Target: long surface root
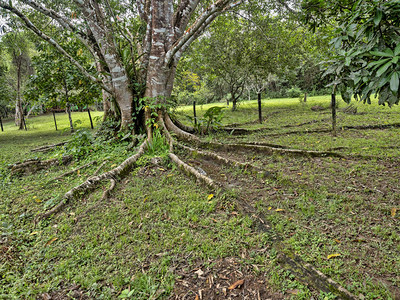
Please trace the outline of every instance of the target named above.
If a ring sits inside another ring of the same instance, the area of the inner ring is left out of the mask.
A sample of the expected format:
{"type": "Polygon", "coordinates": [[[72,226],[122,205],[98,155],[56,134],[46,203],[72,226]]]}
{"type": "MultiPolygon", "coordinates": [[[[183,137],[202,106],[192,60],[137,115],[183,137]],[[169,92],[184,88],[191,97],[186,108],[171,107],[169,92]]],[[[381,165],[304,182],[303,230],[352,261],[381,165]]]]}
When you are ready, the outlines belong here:
{"type": "Polygon", "coordinates": [[[124,177],[131,169],[134,164],[140,157],[144,152],[148,144],[147,139],[139,148],[138,152],[132,156],[127,159],[117,167],[109,171],[98,176],[94,176],[89,178],[84,182],[68,191],[64,196],[62,201],[57,205],[51,209],[47,211],[42,214],[38,215],[37,219],[42,219],[47,218],[56,213],[60,212],[64,207],[75,199],[86,194],[90,191],[94,190],[102,181],[109,179],[109,180],[117,178],[124,177]]]}
{"type": "Polygon", "coordinates": [[[94,164],[97,164],[97,161],[94,160],[84,165],[67,172],[62,174],[55,178],[50,180],[48,183],[59,180],[64,177],[68,176],[74,173],[75,173],[80,170],[88,167],[94,164]]]}
{"type": "MultiPolygon", "coordinates": [[[[315,289],[326,292],[332,292],[337,295],[342,299],[356,299],[358,298],[336,282],[329,278],[310,264],[301,259],[300,257],[293,253],[289,256],[283,253],[284,247],[282,243],[283,239],[276,232],[272,232],[273,227],[269,225],[264,215],[257,212],[257,210],[242,197],[238,197],[236,201],[238,209],[244,214],[250,216],[255,222],[258,231],[273,233],[274,248],[278,250],[278,262],[287,269],[289,269],[296,277],[300,281],[315,288],[315,289]]],[[[184,168],[185,172],[194,175],[197,179],[201,179],[204,177],[198,171],[178,158],[174,154],[170,154],[171,159],[181,167],[184,168]]],[[[211,177],[205,176],[208,180],[202,180],[205,184],[211,188],[215,188],[217,186],[223,190],[227,190],[230,188],[221,183],[214,181],[211,177]]],[[[215,158],[215,161],[222,163],[232,163],[227,161],[222,157],[216,154],[212,155],[206,154],[207,157],[215,158]]],[[[200,154],[205,154],[206,152],[202,151],[198,151],[189,147],[181,147],[190,151],[196,151],[200,154]]]]}
{"type": "Polygon", "coordinates": [[[43,161],[38,159],[32,159],[21,162],[15,164],[10,167],[12,176],[19,176],[33,174],[41,170],[46,169],[47,169],[53,166],[66,165],[70,163],[73,158],[70,154],[69,156],[64,156],[61,160],[56,158],[43,161]]]}
{"type": "Polygon", "coordinates": [[[216,149],[221,149],[226,151],[235,150],[251,150],[264,153],[271,155],[275,153],[287,155],[298,156],[321,157],[344,157],[344,155],[339,153],[328,151],[314,151],[297,149],[283,148],[283,146],[280,148],[273,147],[261,144],[240,143],[234,144],[210,143],[201,144],[206,147],[210,147],[216,149]]]}

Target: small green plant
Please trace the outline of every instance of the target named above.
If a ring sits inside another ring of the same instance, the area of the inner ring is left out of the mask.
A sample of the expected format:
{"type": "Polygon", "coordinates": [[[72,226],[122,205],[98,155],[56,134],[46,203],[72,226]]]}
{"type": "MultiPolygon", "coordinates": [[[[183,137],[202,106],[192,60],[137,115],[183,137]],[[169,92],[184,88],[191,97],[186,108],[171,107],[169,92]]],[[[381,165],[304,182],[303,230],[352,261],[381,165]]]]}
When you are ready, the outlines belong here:
{"type": "Polygon", "coordinates": [[[223,107],[215,106],[208,108],[202,118],[197,117],[197,121],[195,124],[194,120],[195,121],[193,117],[189,116],[186,117],[191,121],[198,132],[203,132],[207,133],[210,129],[216,129],[223,125],[222,124],[221,122],[224,116],[223,107]]]}
{"type": "Polygon", "coordinates": [[[165,136],[163,136],[158,128],[156,128],[153,132],[153,137],[151,143],[149,143],[147,151],[147,154],[151,156],[162,156],[162,155],[167,153],[168,151],[168,144],[166,139],[165,136]]]}
{"type": "Polygon", "coordinates": [[[92,142],[93,144],[93,137],[91,133],[91,132],[84,130],[80,129],[78,130],[72,134],[72,139],[66,144],[65,149],[65,154],[69,154],[74,156],[75,159],[79,159],[84,157],[92,151],[93,151],[92,142]]]}

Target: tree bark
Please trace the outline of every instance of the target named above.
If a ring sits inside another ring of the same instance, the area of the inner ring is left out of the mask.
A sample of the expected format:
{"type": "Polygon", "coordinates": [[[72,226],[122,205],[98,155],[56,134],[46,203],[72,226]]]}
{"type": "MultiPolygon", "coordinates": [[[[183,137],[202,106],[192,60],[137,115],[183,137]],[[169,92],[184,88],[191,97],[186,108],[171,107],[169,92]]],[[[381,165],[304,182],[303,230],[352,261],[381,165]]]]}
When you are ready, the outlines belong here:
{"type": "Polygon", "coordinates": [[[336,101],[335,92],[333,92],[331,96],[331,103],[332,121],[332,134],[335,138],[337,136],[337,132],[336,127],[337,123],[336,116],[336,101]]]}
{"type": "Polygon", "coordinates": [[[55,114],[54,110],[52,113],[53,113],[53,117],[56,131],[58,130],[57,125],[55,114]]]}
{"type": "Polygon", "coordinates": [[[88,106],[87,111],[88,113],[91,126],[91,129],[94,129],[92,118],[91,116],[89,107],[88,106]]]}
{"type": "Polygon", "coordinates": [[[258,109],[259,119],[259,123],[262,124],[262,110],[261,97],[261,93],[259,93],[257,94],[258,98],[258,109]]]}
{"type": "Polygon", "coordinates": [[[23,115],[23,110],[21,98],[21,63],[18,57],[15,59],[19,60],[17,62],[17,92],[16,107],[15,122],[16,124],[19,128],[19,130],[23,130],[24,128],[23,115]]]}

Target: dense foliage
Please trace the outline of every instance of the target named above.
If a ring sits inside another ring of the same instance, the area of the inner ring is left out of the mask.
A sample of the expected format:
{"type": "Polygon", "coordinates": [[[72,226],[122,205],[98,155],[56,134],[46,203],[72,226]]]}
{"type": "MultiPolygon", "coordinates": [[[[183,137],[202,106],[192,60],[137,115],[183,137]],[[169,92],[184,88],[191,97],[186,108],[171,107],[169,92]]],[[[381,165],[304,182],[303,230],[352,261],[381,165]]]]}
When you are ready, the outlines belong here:
{"type": "Polygon", "coordinates": [[[313,26],[327,25],[326,21],[331,21],[327,26],[335,26],[335,36],[330,43],[335,51],[335,56],[329,63],[329,67],[326,73],[330,75],[333,81],[333,85],[338,87],[345,101],[350,102],[352,96],[365,102],[371,103],[371,98],[375,93],[379,98],[379,103],[393,105],[399,102],[400,52],[400,2],[379,0],[373,1],[304,1],[303,6],[306,11],[306,21],[313,26]]]}

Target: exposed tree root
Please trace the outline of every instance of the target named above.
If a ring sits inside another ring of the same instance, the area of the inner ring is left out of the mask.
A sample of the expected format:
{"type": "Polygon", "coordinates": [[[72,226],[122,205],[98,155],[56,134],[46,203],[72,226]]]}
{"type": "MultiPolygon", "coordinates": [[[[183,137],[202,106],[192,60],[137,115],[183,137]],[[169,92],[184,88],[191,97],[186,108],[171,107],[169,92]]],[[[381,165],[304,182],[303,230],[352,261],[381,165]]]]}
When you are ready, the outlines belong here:
{"type": "Polygon", "coordinates": [[[256,173],[262,173],[268,177],[275,178],[276,178],[276,176],[270,172],[262,169],[249,163],[243,163],[230,158],[223,157],[215,153],[211,152],[198,150],[181,144],[177,145],[185,150],[190,152],[193,156],[200,156],[207,159],[211,159],[222,163],[226,165],[231,166],[238,167],[245,170],[250,170],[256,173]]]}
{"type": "Polygon", "coordinates": [[[179,157],[172,153],[169,153],[169,156],[174,163],[183,171],[187,174],[193,176],[198,180],[203,183],[212,188],[218,188],[219,186],[220,185],[216,184],[214,180],[207,176],[202,174],[197,170],[181,160],[179,157]]]}
{"type": "Polygon", "coordinates": [[[290,149],[289,147],[277,144],[261,142],[240,142],[236,144],[240,144],[249,145],[263,146],[276,148],[285,149],[290,149]]]}
{"type": "Polygon", "coordinates": [[[97,161],[94,160],[84,165],[67,172],[63,174],[62,174],[55,178],[50,180],[48,183],[59,180],[60,179],[66,176],[68,176],[78,171],[79,170],[83,169],[94,164],[97,164],[97,161]]]}
{"type": "Polygon", "coordinates": [[[62,142],[55,144],[51,145],[47,145],[36,148],[31,150],[31,152],[47,152],[57,147],[65,145],[68,142],[62,142]]]}
{"type": "Polygon", "coordinates": [[[107,162],[108,161],[104,161],[93,174],[92,176],[96,176],[107,162]]]}
{"type": "MultiPolygon", "coordinates": [[[[348,126],[339,126],[337,130],[353,130],[351,129],[360,130],[378,129],[395,128],[400,128],[400,123],[395,123],[391,124],[366,125],[348,126]]],[[[269,130],[274,130],[275,128],[266,127],[257,129],[234,128],[224,127],[222,130],[232,135],[246,135],[269,130]]],[[[314,129],[310,130],[304,130],[290,131],[279,133],[273,133],[262,135],[265,137],[275,137],[285,135],[301,134],[320,133],[329,133],[333,131],[330,129],[314,129]]],[[[307,122],[299,125],[290,125],[282,126],[282,128],[287,128],[300,126],[304,125],[311,124],[311,122],[307,122]]]]}
{"type": "Polygon", "coordinates": [[[327,118],[319,120],[314,120],[310,121],[297,124],[292,124],[281,126],[282,128],[286,128],[301,127],[301,126],[313,124],[322,122],[326,122],[330,121],[330,118],[327,118]]]}
{"type": "MultiPolygon", "coordinates": [[[[255,208],[244,199],[237,199],[238,208],[242,213],[252,217],[257,225],[257,229],[264,232],[274,233],[275,237],[274,244],[279,253],[278,256],[278,260],[285,268],[290,270],[296,277],[300,281],[315,288],[315,289],[329,293],[333,293],[344,299],[357,299],[357,297],[352,294],[336,282],[326,276],[321,272],[315,269],[311,264],[307,263],[294,253],[290,254],[290,257],[283,253],[284,247],[282,243],[282,238],[272,231],[272,227],[267,224],[265,216],[257,212],[255,208]]],[[[211,188],[215,188],[217,186],[223,189],[227,189],[223,185],[216,182],[208,177],[210,181],[203,181],[211,188]]],[[[192,169],[190,173],[196,172],[197,171],[192,169]]],[[[224,160],[220,161],[224,163],[224,160]]]]}
{"type": "Polygon", "coordinates": [[[73,157],[70,155],[68,156],[64,156],[61,160],[57,158],[43,161],[38,159],[32,159],[21,162],[15,164],[10,167],[12,176],[16,175],[19,176],[31,174],[35,173],[40,170],[47,169],[53,166],[63,165],[67,165],[68,164],[72,161],[73,157]]]}
{"type": "Polygon", "coordinates": [[[171,120],[176,126],[182,130],[192,134],[196,133],[196,130],[192,127],[185,125],[178,120],[179,119],[172,117],[174,116],[170,116],[171,120]]]}
{"type": "MultiPolygon", "coordinates": [[[[166,114],[165,118],[160,117],[159,122],[160,122],[165,135],[168,141],[170,148],[169,158],[185,173],[196,178],[200,182],[204,184],[213,188],[218,188],[218,185],[209,177],[201,173],[193,167],[189,165],[180,159],[177,155],[173,153],[174,146],[176,143],[172,136],[168,130],[169,129],[173,131],[177,128],[172,122],[166,114]]],[[[192,142],[197,142],[201,141],[197,137],[191,134],[187,133],[183,135],[179,133],[178,136],[185,140],[192,142]]]]}
{"type": "Polygon", "coordinates": [[[47,218],[56,213],[60,212],[64,207],[75,199],[95,189],[99,184],[105,180],[114,180],[114,178],[121,177],[125,176],[131,169],[134,164],[140,157],[144,152],[148,144],[147,139],[139,148],[138,152],[124,161],[124,162],[115,168],[101,175],[88,178],[85,182],[73,188],[65,194],[62,201],[57,205],[51,209],[39,215],[36,219],[42,219],[47,218]]]}
{"type": "Polygon", "coordinates": [[[268,130],[273,130],[274,128],[265,127],[257,129],[253,129],[237,128],[223,127],[225,128],[218,129],[225,132],[229,134],[234,136],[239,135],[244,135],[251,134],[268,130]]]}
{"type": "Polygon", "coordinates": [[[173,133],[179,138],[185,140],[189,142],[192,142],[199,143],[200,141],[198,137],[181,129],[173,123],[168,114],[166,114],[164,120],[160,120],[164,123],[165,121],[166,128],[173,133]]]}
{"type": "Polygon", "coordinates": [[[280,253],[277,258],[279,263],[286,266],[298,279],[300,281],[306,284],[313,281],[313,285],[320,290],[329,293],[333,293],[338,296],[342,299],[346,299],[350,300],[358,298],[332,279],[327,277],[327,276],[308,263],[305,263],[300,257],[296,256],[291,258],[284,254],[280,253]]]}
{"type": "Polygon", "coordinates": [[[244,143],[240,144],[232,144],[210,143],[203,143],[202,145],[209,148],[220,149],[227,151],[236,150],[251,150],[269,154],[271,155],[275,153],[286,155],[298,156],[321,157],[344,157],[344,155],[335,152],[323,151],[315,151],[295,149],[283,148],[278,148],[265,145],[249,144],[244,143]]]}
{"type": "Polygon", "coordinates": [[[110,179],[110,187],[106,190],[104,191],[102,195],[101,200],[105,200],[108,199],[111,193],[115,187],[116,185],[116,181],[114,179],[110,179]]]}

